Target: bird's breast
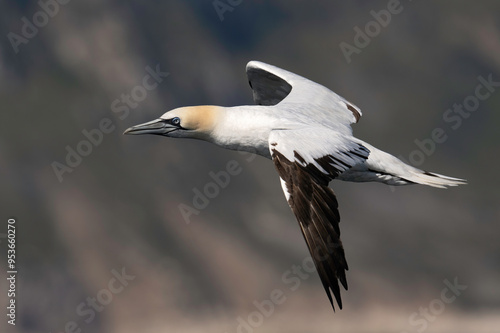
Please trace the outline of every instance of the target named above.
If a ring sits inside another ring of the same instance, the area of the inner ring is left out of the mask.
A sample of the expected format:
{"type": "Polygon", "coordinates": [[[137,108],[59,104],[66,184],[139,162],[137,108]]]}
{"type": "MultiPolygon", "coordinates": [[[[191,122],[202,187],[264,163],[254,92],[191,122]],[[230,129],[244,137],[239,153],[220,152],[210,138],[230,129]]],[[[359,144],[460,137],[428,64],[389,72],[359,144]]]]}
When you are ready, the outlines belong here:
{"type": "Polygon", "coordinates": [[[270,133],[273,128],[272,124],[257,117],[250,117],[244,114],[239,115],[235,114],[217,127],[212,134],[211,138],[212,142],[221,147],[228,149],[249,152],[270,158],[268,140],[270,133]]]}
{"type": "Polygon", "coordinates": [[[272,157],[270,155],[268,144],[269,131],[264,130],[260,129],[249,132],[245,131],[240,131],[236,134],[230,135],[217,135],[212,142],[221,147],[232,150],[243,151],[252,153],[263,156],[268,158],[272,157]]]}

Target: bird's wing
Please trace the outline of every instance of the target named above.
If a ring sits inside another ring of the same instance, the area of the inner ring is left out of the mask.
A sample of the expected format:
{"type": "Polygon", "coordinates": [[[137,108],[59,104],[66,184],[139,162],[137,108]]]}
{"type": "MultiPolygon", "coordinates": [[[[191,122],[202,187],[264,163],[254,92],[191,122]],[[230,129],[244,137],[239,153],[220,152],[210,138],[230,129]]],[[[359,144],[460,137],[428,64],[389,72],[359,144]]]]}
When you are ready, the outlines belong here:
{"type": "Polygon", "coordinates": [[[362,114],[360,109],[340,96],[323,86],[298,75],[268,64],[256,61],[251,61],[246,65],[246,70],[250,85],[253,91],[253,97],[256,104],[260,105],[295,104],[301,112],[327,126],[332,125],[335,129],[340,124],[349,127],[350,124],[355,123],[359,120],[362,114]],[[311,107],[301,108],[300,105],[307,105],[311,107]]]}
{"type": "Polygon", "coordinates": [[[273,130],[269,137],[269,146],[272,158],[279,175],[284,193],[289,204],[298,221],[321,280],[333,308],[332,291],[340,308],[342,304],[338,281],[348,290],[345,272],[348,268],[340,238],[338,204],[333,190],[328,187],[328,183],[339,174],[356,164],[365,161],[370,151],[362,145],[334,131],[323,128],[305,128],[297,130],[273,130]]]}

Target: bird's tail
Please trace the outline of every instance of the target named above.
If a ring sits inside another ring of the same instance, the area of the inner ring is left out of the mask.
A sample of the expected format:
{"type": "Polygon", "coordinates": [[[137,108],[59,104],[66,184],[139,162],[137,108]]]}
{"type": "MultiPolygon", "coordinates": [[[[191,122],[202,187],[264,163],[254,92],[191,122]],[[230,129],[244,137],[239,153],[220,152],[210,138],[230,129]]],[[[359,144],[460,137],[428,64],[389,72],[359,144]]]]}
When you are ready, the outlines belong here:
{"type": "Polygon", "coordinates": [[[426,185],[439,188],[445,188],[451,186],[456,186],[466,184],[467,182],[466,180],[457,178],[450,177],[439,174],[421,170],[416,168],[412,168],[416,170],[411,172],[411,175],[406,175],[405,178],[414,183],[426,185]]]}
{"type": "Polygon", "coordinates": [[[420,184],[440,188],[444,188],[452,186],[456,186],[466,184],[467,180],[447,176],[422,170],[407,164],[395,157],[372,146],[369,146],[370,154],[365,164],[368,169],[376,175],[378,181],[391,185],[420,184]]]}

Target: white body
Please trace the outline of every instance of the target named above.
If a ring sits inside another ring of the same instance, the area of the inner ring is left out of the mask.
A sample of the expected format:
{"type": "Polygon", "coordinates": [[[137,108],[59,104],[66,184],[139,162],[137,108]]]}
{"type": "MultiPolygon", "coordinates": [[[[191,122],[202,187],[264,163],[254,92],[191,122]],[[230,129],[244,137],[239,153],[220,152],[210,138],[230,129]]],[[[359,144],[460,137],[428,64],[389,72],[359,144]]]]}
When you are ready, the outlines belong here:
{"type": "MultiPolygon", "coordinates": [[[[271,106],[241,106],[221,108],[219,112],[221,113],[210,137],[205,140],[227,149],[251,152],[271,159],[271,154],[269,148],[269,139],[271,131],[284,130],[310,129],[310,136],[314,137],[318,128],[329,128],[328,124],[323,124],[315,118],[304,117],[299,113],[295,112],[294,105],[271,106]]],[[[426,172],[406,164],[397,158],[345,132],[343,136],[354,142],[359,143],[369,149],[370,153],[367,159],[353,166],[339,175],[336,179],[345,181],[360,182],[376,181],[391,185],[403,185],[416,183],[438,187],[450,186],[462,184],[462,180],[426,172]]],[[[303,151],[308,149],[309,140],[293,142],[294,150],[303,151]]],[[[322,138],[316,136],[314,144],[321,145],[322,138]]],[[[330,130],[335,131],[335,126],[330,130]]]]}

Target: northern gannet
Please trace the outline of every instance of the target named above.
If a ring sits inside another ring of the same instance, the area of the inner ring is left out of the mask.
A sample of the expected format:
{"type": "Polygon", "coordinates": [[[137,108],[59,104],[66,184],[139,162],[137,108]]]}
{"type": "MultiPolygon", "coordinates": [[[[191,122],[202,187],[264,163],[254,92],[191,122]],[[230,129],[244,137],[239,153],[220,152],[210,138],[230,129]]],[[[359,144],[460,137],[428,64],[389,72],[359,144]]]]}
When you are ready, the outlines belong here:
{"type": "Polygon", "coordinates": [[[211,106],[194,106],[177,108],[167,112],[158,119],[129,128],[123,134],[154,134],[177,138],[191,138],[209,141],[223,148],[250,152],[272,159],[279,176],[286,199],[297,219],[325,290],[333,308],[332,291],[340,309],[342,304],[338,280],[347,291],[346,271],[348,267],[340,237],[338,203],[333,190],[327,186],[332,179],[357,182],[375,181],[391,185],[422,184],[440,188],[465,184],[465,180],[445,176],[421,170],[406,164],[397,158],[353,136],[350,125],[359,121],[362,114],[359,108],[325,87],[293,73],[262,62],[250,61],[245,68],[256,105],[248,105],[231,107],[211,106]]]}

